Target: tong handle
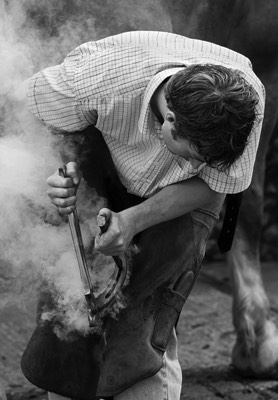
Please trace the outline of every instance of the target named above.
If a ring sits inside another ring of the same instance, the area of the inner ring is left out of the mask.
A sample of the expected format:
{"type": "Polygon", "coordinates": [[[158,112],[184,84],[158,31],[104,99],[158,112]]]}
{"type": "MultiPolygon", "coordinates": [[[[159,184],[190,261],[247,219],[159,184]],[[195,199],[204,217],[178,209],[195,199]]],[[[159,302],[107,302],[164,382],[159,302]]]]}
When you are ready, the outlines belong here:
{"type": "Polygon", "coordinates": [[[108,210],[101,212],[103,213],[98,214],[97,218],[97,222],[98,226],[100,229],[102,234],[106,232],[108,230],[109,222],[110,224],[111,215],[111,211],[107,209],[108,210]]]}
{"type": "MultiPolygon", "coordinates": [[[[82,236],[80,225],[76,207],[75,207],[73,211],[68,216],[68,220],[70,228],[73,243],[78,263],[80,274],[81,279],[85,295],[92,295],[92,284],[87,264],[84,246],[82,236]]],[[[59,175],[65,178],[67,177],[66,167],[65,165],[61,168],[59,168],[59,175]]]]}

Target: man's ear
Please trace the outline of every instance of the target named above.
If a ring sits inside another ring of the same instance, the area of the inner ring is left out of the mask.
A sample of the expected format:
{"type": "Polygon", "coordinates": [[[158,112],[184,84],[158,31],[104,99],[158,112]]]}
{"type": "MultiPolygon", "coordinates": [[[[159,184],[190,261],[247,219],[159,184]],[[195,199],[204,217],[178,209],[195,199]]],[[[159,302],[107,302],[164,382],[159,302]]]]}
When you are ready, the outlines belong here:
{"type": "Polygon", "coordinates": [[[166,121],[167,121],[172,124],[174,124],[176,119],[175,115],[172,111],[168,110],[165,116],[166,121]]]}

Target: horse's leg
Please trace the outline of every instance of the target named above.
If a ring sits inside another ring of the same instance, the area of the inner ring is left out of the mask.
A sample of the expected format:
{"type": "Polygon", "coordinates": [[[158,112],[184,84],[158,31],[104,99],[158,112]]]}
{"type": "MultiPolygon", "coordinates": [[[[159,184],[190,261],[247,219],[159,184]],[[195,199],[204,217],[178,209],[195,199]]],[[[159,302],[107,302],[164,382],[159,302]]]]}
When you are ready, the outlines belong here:
{"type": "Polygon", "coordinates": [[[277,119],[277,88],[275,88],[275,76],[272,77],[274,84],[271,85],[271,76],[260,77],[266,86],[268,96],[267,97],[266,115],[264,123],[264,127],[252,183],[250,188],[245,193],[233,248],[228,257],[231,270],[233,289],[233,320],[237,336],[232,355],[232,363],[243,374],[259,376],[273,376],[277,374],[278,368],[278,332],[270,317],[270,305],[262,281],[260,265],[260,236],[263,214],[263,195],[265,164],[265,157],[270,134],[273,130],[277,119]]]}

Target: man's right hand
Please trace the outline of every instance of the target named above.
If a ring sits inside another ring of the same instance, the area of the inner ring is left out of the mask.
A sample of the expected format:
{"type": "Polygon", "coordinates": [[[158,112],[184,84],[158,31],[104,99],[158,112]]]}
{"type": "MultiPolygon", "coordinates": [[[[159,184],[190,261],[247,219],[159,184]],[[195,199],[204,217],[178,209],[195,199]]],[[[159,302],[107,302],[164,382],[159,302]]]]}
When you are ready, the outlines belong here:
{"type": "Polygon", "coordinates": [[[76,202],[76,195],[78,186],[80,182],[81,176],[80,172],[75,162],[69,162],[66,166],[66,173],[67,177],[65,178],[59,175],[59,171],[57,171],[47,179],[47,183],[49,186],[47,193],[51,201],[58,209],[61,214],[70,214],[74,210],[76,202]]]}

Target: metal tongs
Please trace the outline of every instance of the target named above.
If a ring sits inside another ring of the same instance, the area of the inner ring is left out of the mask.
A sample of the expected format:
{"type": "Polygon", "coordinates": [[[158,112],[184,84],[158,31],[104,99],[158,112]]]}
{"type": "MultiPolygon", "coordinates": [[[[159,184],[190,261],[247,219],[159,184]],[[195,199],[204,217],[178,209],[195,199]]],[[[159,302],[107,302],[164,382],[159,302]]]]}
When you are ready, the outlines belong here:
{"type": "MultiPolygon", "coordinates": [[[[96,297],[94,293],[93,285],[87,264],[78,215],[76,207],[75,207],[73,212],[68,215],[68,220],[75,251],[78,263],[80,275],[83,287],[84,294],[86,301],[88,318],[90,327],[93,327],[101,325],[101,314],[105,314],[105,309],[109,305],[116,299],[117,295],[124,285],[127,275],[127,265],[125,257],[113,257],[115,262],[115,270],[107,285],[106,289],[96,297]]],[[[98,225],[103,233],[108,229],[109,221],[106,215],[98,215],[97,220],[98,225]]],[[[66,165],[59,169],[59,175],[63,177],[67,177],[66,165]]]]}

